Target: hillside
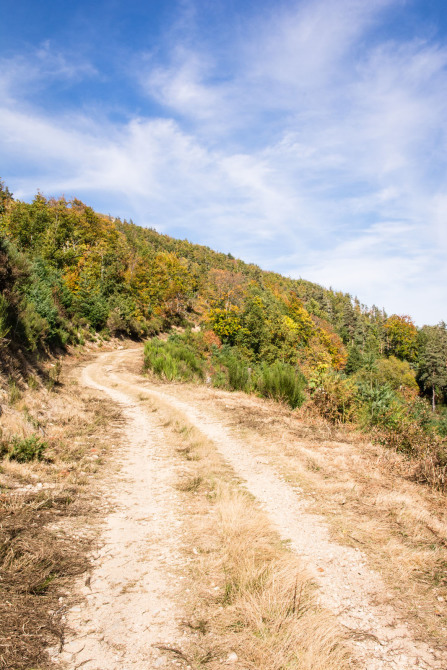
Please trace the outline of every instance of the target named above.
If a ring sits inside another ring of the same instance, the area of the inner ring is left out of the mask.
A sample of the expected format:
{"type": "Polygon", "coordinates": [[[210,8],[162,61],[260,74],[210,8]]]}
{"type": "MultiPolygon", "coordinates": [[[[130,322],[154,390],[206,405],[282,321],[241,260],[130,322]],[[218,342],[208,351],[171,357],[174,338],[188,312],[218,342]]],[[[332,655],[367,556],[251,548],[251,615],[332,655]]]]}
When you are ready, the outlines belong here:
{"type": "Polygon", "coordinates": [[[215,386],[242,390],[284,400],[296,408],[304,402],[329,422],[354,424],[372,433],[375,439],[422,461],[418,478],[445,487],[447,417],[443,411],[447,387],[447,332],[445,324],[417,329],[409,315],[388,315],[376,307],[368,308],[346,293],[333,291],[301,279],[293,280],[204,247],[97,213],[80,201],[48,198],[39,193],[30,204],[15,200],[6,185],[0,184],[0,341],[2,370],[9,374],[30,360],[96,339],[103,340],[112,336],[145,339],[179,326],[187,331],[175,344],[160,343],[147,350],[146,364],[168,378],[209,378],[215,386]]]}
{"type": "Polygon", "coordinates": [[[447,612],[446,553],[447,425],[445,406],[446,324],[417,329],[410,318],[367,308],[354,299],[303,280],[293,280],[208,249],[99,214],[81,202],[50,199],[38,194],[32,203],[17,202],[3,185],[0,192],[0,538],[1,542],[0,667],[19,669],[68,667],[147,668],[242,668],[312,670],[445,668],[447,612]]]}
{"type": "MultiPolygon", "coordinates": [[[[261,294],[268,309],[276,308],[284,314],[292,312],[287,302],[294,298],[304,307],[303,320],[311,316],[316,325],[330,332],[334,327],[346,344],[357,344],[384,350],[386,335],[381,327],[386,322],[386,314],[374,307],[370,310],[346,294],[331,291],[304,280],[292,280],[210,249],[98,214],[78,200],[48,199],[39,193],[31,204],[15,201],[3,183],[0,190],[0,225],[3,258],[8,257],[9,265],[21,267],[14,279],[23,279],[19,290],[32,310],[44,321],[20,334],[31,349],[41,344],[63,343],[76,337],[72,330],[84,326],[99,330],[139,337],[156,327],[166,327],[173,323],[206,318],[211,306],[239,312],[248,297],[261,294]],[[40,285],[31,292],[26,285],[26,278],[40,285]]],[[[8,289],[7,277],[1,280],[8,289]]]]}
{"type": "MultiPolygon", "coordinates": [[[[260,300],[261,315],[271,330],[278,317],[290,317],[299,328],[296,344],[299,349],[311,349],[317,361],[340,368],[345,366],[348,346],[353,357],[360,351],[393,354],[410,359],[415,359],[415,330],[409,317],[402,318],[401,334],[384,312],[375,307],[369,309],[347,294],[325,289],[308,281],[290,279],[210,249],[98,214],[78,200],[48,199],[39,193],[30,204],[14,200],[7,187],[0,184],[0,224],[2,263],[2,336],[6,339],[10,328],[25,347],[31,350],[44,346],[54,346],[77,341],[86,329],[110,335],[121,334],[139,338],[174,324],[209,322],[217,334],[231,339],[241,325],[247,329],[248,305],[260,300]]],[[[293,327],[282,321],[278,335],[290,338],[293,327]]]]}

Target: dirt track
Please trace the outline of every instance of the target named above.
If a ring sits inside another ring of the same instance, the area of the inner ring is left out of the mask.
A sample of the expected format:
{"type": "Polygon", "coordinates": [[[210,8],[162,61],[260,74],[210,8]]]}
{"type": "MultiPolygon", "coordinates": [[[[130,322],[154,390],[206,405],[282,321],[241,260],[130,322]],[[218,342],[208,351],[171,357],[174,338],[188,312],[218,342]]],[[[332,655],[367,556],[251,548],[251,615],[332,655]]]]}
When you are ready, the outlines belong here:
{"type": "Polygon", "coordinates": [[[322,605],[336,614],[341,624],[349,630],[361,668],[371,670],[427,668],[447,668],[447,656],[424,643],[416,641],[404,618],[392,605],[390,596],[379,575],[367,567],[365,558],[359,550],[343,546],[331,540],[324,518],[309,512],[304,493],[290,486],[279,473],[273,461],[267,462],[254,449],[237,439],[213,410],[212,391],[209,402],[200,403],[180,397],[185,394],[175,386],[156,387],[132,371],[138,368],[142,353],[140,349],[103,354],[83,371],[82,382],[120,404],[125,414],[127,443],[119,455],[119,472],[104,487],[104,494],[115,508],[106,521],[90,582],[83,590],[87,598],[86,605],[72,610],[70,622],[76,632],[65,646],[63,657],[72,668],[82,667],[90,670],[165,667],[183,664],[181,659],[174,660],[159,650],[159,646],[181,647],[182,632],[178,624],[181,618],[177,603],[180,555],[182,514],[173,484],[175,478],[176,462],[153,416],[142,409],[138,399],[148,394],[173,407],[210,438],[245,486],[259,502],[284,540],[290,540],[292,549],[302,556],[320,587],[319,598],[322,605]]]}

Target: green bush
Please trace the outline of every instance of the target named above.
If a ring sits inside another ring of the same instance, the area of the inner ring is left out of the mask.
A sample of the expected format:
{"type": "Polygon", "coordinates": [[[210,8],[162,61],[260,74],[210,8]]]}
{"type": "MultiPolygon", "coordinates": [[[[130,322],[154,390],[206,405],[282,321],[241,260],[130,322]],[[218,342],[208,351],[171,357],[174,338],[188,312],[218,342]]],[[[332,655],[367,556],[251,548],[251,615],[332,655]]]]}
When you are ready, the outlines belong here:
{"type": "Polygon", "coordinates": [[[196,379],[202,380],[204,377],[204,360],[200,358],[190,345],[185,342],[185,339],[178,336],[173,336],[166,341],[155,338],[146,343],[144,350],[144,364],[146,369],[150,369],[158,376],[163,377],[170,381],[175,380],[192,381],[196,379]]]}
{"type": "Polygon", "coordinates": [[[213,371],[212,380],[214,386],[225,387],[231,390],[239,390],[248,393],[255,390],[256,382],[256,368],[251,365],[247,360],[242,357],[237,349],[228,345],[224,345],[220,350],[216,347],[211,347],[212,351],[212,359],[213,371]]]}
{"type": "Polygon", "coordinates": [[[443,413],[439,415],[436,419],[436,423],[435,424],[437,433],[442,437],[447,437],[447,412],[444,411],[443,413]]]}
{"type": "Polygon", "coordinates": [[[354,420],[358,409],[358,404],[357,387],[351,379],[347,379],[338,373],[331,372],[317,374],[317,376],[309,381],[309,386],[312,391],[312,402],[322,416],[332,423],[347,423],[354,420]]]}
{"type": "Polygon", "coordinates": [[[359,386],[359,396],[362,402],[359,415],[362,424],[366,427],[371,427],[375,426],[393,429],[397,429],[401,422],[405,409],[405,404],[391,388],[388,384],[370,386],[366,384],[359,386]]]}
{"type": "Polygon", "coordinates": [[[257,388],[262,396],[285,402],[293,409],[302,405],[305,399],[304,389],[306,384],[306,381],[303,374],[291,365],[279,362],[277,362],[269,366],[265,364],[259,368],[257,383],[257,388]]]}
{"type": "Polygon", "coordinates": [[[9,460],[14,460],[18,462],[23,463],[35,460],[41,461],[43,458],[44,452],[48,445],[36,435],[25,438],[13,437],[9,444],[2,442],[2,456],[6,456],[9,460]]]}
{"type": "Polygon", "coordinates": [[[226,387],[232,390],[239,390],[247,393],[256,392],[263,397],[268,397],[288,404],[293,408],[299,407],[305,400],[304,389],[306,385],[306,380],[300,371],[295,366],[277,361],[270,365],[266,363],[259,365],[251,363],[242,357],[236,348],[223,346],[221,350],[215,349],[212,359],[215,370],[211,380],[215,387],[226,387]]]}
{"type": "Polygon", "coordinates": [[[226,364],[228,372],[228,379],[229,387],[234,390],[240,390],[247,393],[253,390],[253,379],[252,375],[253,371],[251,367],[245,362],[233,356],[227,359],[226,364]]]}
{"type": "Polygon", "coordinates": [[[21,391],[16,381],[11,377],[8,381],[8,401],[10,405],[14,405],[16,403],[21,399],[22,395],[21,391]]]}
{"type": "Polygon", "coordinates": [[[163,329],[163,320],[159,317],[155,316],[151,316],[146,323],[147,330],[149,336],[154,336],[159,334],[163,329]]]}
{"type": "Polygon", "coordinates": [[[40,347],[46,340],[49,330],[49,325],[45,318],[38,314],[33,303],[25,302],[22,306],[20,318],[27,344],[32,352],[40,347]]]}
{"type": "Polygon", "coordinates": [[[10,331],[9,316],[9,304],[6,298],[3,294],[0,294],[0,347],[2,342],[8,335],[10,331]]]}

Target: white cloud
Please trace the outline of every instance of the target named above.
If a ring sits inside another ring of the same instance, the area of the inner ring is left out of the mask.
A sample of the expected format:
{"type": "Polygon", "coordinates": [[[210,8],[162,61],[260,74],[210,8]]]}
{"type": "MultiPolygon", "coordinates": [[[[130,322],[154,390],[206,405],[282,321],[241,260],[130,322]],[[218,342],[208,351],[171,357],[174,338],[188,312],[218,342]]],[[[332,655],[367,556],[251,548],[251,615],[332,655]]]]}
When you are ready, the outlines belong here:
{"type": "Polygon", "coordinates": [[[165,66],[150,66],[140,77],[141,84],[146,93],[152,96],[162,104],[177,111],[181,115],[194,117],[198,119],[208,119],[214,116],[218,107],[222,103],[222,99],[216,87],[208,86],[206,80],[212,64],[206,62],[206,57],[190,52],[185,47],[177,46],[172,56],[173,65],[165,66]]]}
{"type": "MultiPolygon", "coordinates": [[[[49,193],[76,195],[107,211],[232,252],[267,267],[355,293],[363,302],[376,303],[390,311],[413,313],[420,320],[440,321],[447,296],[447,271],[441,258],[447,250],[447,152],[447,46],[418,40],[383,41],[375,31],[389,8],[398,7],[399,0],[340,0],[336,3],[310,0],[254,20],[246,32],[231,42],[232,54],[229,59],[222,46],[211,51],[205,38],[194,47],[175,32],[175,42],[164,60],[155,52],[138,56],[138,87],[164,108],[167,119],[129,113],[128,123],[107,122],[78,112],[55,119],[36,110],[26,100],[26,86],[42,86],[56,78],[69,81],[100,75],[87,63],[78,63],[44,45],[32,63],[25,57],[10,60],[0,76],[0,89],[5,93],[0,101],[0,149],[3,165],[26,167],[27,178],[14,179],[10,185],[28,198],[38,187],[49,193]]],[[[8,178],[8,170],[1,168],[2,178],[8,178]]]]}
{"type": "Polygon", "coordinates": [[[98,77],[99,73],[90,63],[78,58],[76,54],[67,54],[54,50],[49,41],[45,41],[30,53],[0,58],[0,93],[3,105],[26,99],[37,91],[41,91],[48,87],[50,82],[57,81],[68,83],[78,82],[85,78],[98,77]]]}

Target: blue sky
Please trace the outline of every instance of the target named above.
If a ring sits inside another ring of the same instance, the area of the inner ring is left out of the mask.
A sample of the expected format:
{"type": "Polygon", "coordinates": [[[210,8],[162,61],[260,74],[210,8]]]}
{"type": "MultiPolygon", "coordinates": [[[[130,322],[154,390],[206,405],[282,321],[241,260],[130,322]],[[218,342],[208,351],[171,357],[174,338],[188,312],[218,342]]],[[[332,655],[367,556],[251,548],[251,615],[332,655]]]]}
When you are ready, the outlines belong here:
{"type": "Polygon", "coordinates": [[[49,195],[77,196],[98,210],[226,252],[292,277],[302,277],[358,296],[363,303],[383,307],[390,313],[411,314],[419,325],[447,319],[447,9],[446,0],[238,0],[141,0],[55,1],[3,0],[0,24],[0,176],[19,199],[31,200],[38,189],[49,195]]]}

